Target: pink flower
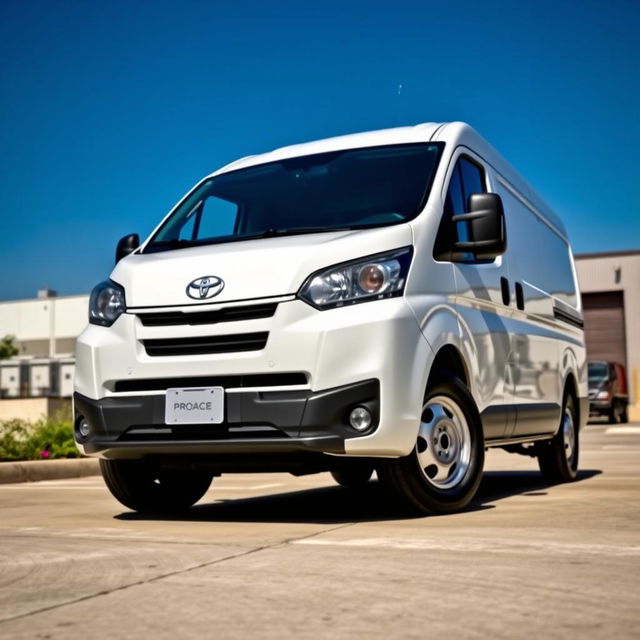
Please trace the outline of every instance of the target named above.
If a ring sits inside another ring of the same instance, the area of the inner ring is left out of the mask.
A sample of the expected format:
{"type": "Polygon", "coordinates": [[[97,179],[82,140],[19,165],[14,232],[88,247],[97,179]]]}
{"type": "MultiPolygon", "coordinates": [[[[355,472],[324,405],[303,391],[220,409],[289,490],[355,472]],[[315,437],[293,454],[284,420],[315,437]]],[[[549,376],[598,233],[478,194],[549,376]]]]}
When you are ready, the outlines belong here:
{"type": "Polygon", "coordinates": [[[47,450],[43,450],[41,451],[40,452],[40,457],[45,459],[50,457],[50,452],[47,450]]]}

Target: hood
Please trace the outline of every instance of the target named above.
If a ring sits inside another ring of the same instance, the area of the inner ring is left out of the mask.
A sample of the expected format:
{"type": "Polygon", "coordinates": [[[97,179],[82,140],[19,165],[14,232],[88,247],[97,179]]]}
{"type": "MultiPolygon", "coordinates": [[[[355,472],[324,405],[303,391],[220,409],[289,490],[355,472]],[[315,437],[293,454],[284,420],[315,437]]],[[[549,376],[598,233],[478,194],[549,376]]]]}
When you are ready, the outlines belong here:
{"type": "Polygon", "coordinates": [[[121,260],[111,274],[111,279],[124,287],[127,308],[198,305],[270,297],[296,293],[309,275],[318,270],[342,262],[389,250],[412,245],[412,230],[407,223],[382,228],[278,237],[209,245],[145,254],[133,254],[121,260]],[[186,294],[188,283],[206,276],[216,276],[224,281],[224,287],[216,297],[196,301],[186,294]]]}

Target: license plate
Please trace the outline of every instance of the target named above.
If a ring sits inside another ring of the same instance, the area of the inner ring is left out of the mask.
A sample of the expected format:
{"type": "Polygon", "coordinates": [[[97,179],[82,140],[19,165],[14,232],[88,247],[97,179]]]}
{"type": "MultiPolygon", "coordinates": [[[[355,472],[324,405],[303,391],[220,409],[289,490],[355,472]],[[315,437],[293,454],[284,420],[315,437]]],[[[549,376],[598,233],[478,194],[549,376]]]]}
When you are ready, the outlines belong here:
{"type": "Polygon", "coordinates": [[[205,423],[218,424],[222,423],[224,419],[224,389],[220,387],[209,387],[205,388],[173,388],[167,389],[165,407],[165,423],[169,425],[182,424],[201,424],[205,423]]]}

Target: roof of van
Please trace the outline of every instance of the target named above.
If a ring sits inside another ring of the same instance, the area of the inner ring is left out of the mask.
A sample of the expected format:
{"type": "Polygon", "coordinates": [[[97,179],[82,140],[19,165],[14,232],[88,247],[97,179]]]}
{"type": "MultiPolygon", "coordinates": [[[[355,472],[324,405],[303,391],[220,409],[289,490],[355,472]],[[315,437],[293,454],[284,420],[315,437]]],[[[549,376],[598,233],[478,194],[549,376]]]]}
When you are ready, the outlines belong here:
{"type": "Polygon", "coordinates": [[[284,159],[294,157],[362,147],[409,143],[428,142],[440,125],[436,123],[425,123],[420,125],[392,128],[351,134],[323,139],[282,147],[266,153],[244,157],[220,169],[217,173],[284,159]]]}
{"type": "Polygon", "coordinates": [[[460,122],[448,123],[424,123],[413,126],[399,127],[365,132],[329,138],[282,147],[266,153],[244,157],[221,168],[212,175],[294,157],[364,147],[437,141],[446,143],[452,150],[460,146],[466,146],[477,154],[495,170],[500,176],[528,205],[537,215],[544,219],[562,235],[566,238],[566,231],[562,221],[518,172],[483,138],[468,124],[460,122]]]}

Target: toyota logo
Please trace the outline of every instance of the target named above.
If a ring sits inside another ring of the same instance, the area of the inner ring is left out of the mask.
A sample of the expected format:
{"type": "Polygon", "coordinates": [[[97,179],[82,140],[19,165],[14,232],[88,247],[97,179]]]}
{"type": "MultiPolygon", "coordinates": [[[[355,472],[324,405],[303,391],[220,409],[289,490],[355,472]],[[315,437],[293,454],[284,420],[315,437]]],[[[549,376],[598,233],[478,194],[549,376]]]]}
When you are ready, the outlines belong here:
{"type": "Polygon", "coordinates": [[[199,300],[211,298],[219,294],[223,289],[225,285],[224,281],[220,278],[216,276],[205,276],[196,279],[189,283],[186,289],[187,295],[191,298],[199,300]]]}

